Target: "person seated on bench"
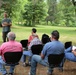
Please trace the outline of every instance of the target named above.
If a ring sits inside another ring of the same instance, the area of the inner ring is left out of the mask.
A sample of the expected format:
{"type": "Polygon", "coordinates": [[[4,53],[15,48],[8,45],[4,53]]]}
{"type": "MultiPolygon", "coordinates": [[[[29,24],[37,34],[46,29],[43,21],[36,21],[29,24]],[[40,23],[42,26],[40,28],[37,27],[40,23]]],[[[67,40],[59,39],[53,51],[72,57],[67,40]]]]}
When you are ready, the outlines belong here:
{"type": "MultiPolygon", "coordinates": [[[[10,32],[7,34],[8,42],[3,43],[0,47],[0,56],[1,54],[0,59],[0,70],[2,67],[2,75],[6,75],[7,73],[6,68],[5,70],[5,65],[3,69],[3,66],[5,64],[4,53],[7,52],[22,52],[23,50],[21,43],[15,41],[16,36],[14,32],[10,32]]],[[[9,75],[13,75],[13,73],[15,66],[10,66],[9,75]]]]}

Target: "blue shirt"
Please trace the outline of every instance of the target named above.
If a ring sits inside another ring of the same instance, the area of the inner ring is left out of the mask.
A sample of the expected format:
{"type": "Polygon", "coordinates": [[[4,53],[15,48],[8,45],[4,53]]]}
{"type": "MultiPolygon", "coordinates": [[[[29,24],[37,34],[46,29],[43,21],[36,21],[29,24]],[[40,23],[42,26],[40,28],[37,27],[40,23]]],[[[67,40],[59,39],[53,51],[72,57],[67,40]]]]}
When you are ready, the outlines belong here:
{"type": "MultiPolygon", "coordinates": [[[[10,26],[4,26],[3,28],[3,32],[9,32],[10,30],[10,26]]],[[[6,18],[2,20],[2,24],[4,22],[11,23],[11,20],[8,18],[6,18]]]]}
{"type": "Polygon", "coordinates": [[[64,53],[64,45],[59,41],[53,41],[45,44],[41,53],[45,56],[44,61],[47,62],[48,60],[48,55],[51,54],[59,54],[64,53]]]}

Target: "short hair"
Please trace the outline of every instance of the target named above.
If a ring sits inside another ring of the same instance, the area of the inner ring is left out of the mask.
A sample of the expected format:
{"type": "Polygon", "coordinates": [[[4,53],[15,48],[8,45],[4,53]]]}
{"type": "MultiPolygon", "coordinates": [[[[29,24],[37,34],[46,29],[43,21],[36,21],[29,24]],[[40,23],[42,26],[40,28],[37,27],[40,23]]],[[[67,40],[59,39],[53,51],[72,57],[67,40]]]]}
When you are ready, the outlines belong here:
{"type": "Polygon", "coordinates": [[[57,40],[59,39],[59,32],[56,30],[55,30],[51,33],[53,38],[57,40]]]}
{"type": "Polygon", "coordinates": [[[16,36],[14,32],[10,32],[7,34],[7,38],[10,40],[15,40],[16,36]]]}
{"type": "Polygon", "coordinates": [[[47,44],[45,43],[50,42],[50,39],[48,35],[47,34],[43,34],[41,40],[43,44],[47,44]]]}
{"type": "Polygon", "coordinates": [[[33,27],[32,32],[36,33],[38,31],[34,28],[33,27]]]}

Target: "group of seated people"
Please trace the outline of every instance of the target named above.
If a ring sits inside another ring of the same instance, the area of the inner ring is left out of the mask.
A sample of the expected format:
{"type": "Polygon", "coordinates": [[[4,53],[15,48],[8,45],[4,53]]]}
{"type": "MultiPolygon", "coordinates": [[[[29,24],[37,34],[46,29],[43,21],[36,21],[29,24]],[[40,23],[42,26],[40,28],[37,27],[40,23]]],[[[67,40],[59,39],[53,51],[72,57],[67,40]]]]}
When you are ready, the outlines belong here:
{"type": "Polygon", "coordinates": [[[31,60],[31,56],[33,55],[31,49],[32,46],[35,45],[39,45],[39,44],[43,45],[48,42],[50,42],[49,36],[47,34],[43,34],[42,37],[42,39],[40,40],[38,35],[36,34],[37,30],[34,28],[32,29],[32,33],[29,37],[28,42],[28,51],[26,48],[23,52],[23,54],[21,60],[22,61],[24,66],[30,66],[31,60]],[[26,56],[29,56],[30,57],[28,63],[26,63],[26,56]],[[41,42],[41,40],[42,40],[42,41],[41,42]]]}
{"type": "MultiPolygon", "coordinates": [[[[21,60],[24,64],[26,61],[26,56],[27,56],[31,57],[29,58],[29,62],[31,63],[29,75],[36,75],[36,73],[37,63],[38,63],[44,66],[48,66],[49,65],[48,62],[48,55],[51,54],[59,54],[64,53],[65,54],[64,58],[59,67],[63,65],[61,64],[64,64],[65,60],[64,62],[64,59],[68,59],[68,60],[76,62],[76,48],[71,46],[72,47],[70,47],[65,50],[64,44],[61,42],[59,40],[60,35],[58,31],[56,30],[52,31],[51,34],[51,38],[49,38],[49,40],[43,44],[38,35],[36,34],[36,30],[34,27],[32,30],[32,34],[28,40],[28,50],[23,50],[23,48],[20,42],[16,42],[15,40],[16,36],[15,33],[11,32],[10,31],[7,35],[7,37],[9,41],[8,41],[4,43],[0,46],[0,56],[1,54],[0,59],[0,70],[2,67],[2,75],[7,75],[7,70],[6,72],[5,66],[2,66],[5,64],[4,53],[9,51],[10,52],[19,52],[17,51],[22,52],[23,52],[23,54],[21,58],[21,60]],[[43,46],[43,48],[40,55],[33,55],[31,51],[31,46],[33,45],[37,45],[38,44],[42,44],[44,45],[43,46]],[[50,41],[51,39],[51,43],[50,41]]],[[[9,75],[13,75],[14,71],[15,65],[14,66],[10,66],[9,75]]],[[[48,68],[48,73],[47,71],[48,75],[51,75],[53,71],[49,66],[48,68]]]]}

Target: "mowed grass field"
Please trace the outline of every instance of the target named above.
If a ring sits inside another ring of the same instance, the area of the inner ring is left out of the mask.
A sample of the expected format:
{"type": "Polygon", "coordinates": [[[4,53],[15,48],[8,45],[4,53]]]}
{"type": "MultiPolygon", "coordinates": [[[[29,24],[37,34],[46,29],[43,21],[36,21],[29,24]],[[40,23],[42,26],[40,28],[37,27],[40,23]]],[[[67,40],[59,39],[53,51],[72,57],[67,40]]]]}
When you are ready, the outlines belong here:
{"type": "MultiPolygon", "coordinates": [[[[19,41],[23,39],[28,39],[29,35],[31,34],[31,30],[32,28],[36,28],[37,30],[37,35],[38,33],[40,40],[42,36],[42,34],[44,34],[45,33],[49,35],[50,37],[51,32],[54,30],[58,30],[60,33],[60,39],[58,39],[64,43],[67,41],[72,41],[73,45],[76,45],[76,27],[62,27],[52,26],[48,26],[44,25],[46,26],[40,25],[35,26],[37,27],[31,27],[17,26],[13,26],[11,27],[11,31],[16,33],[16,40],[19,41]]],[[[0,43],[2,43],[2,27],[0,27],[0,37],[1,35],[0,39],[0,43]]]]}
{"type": "MultiPolygon", "coordinates": [[[[67,41],[72,41],[73,45],[76,45],[76,27],[63,27],[49,26],[38,25],[35,27],[37,30],[37,35],[38,33],[40,40],[42,36],[42,34],[44,34],[45,33],[49,35],[50,37],[50,33],[54,30],[58,30],[60,33],[60,39],[58,39],[64,43],[67,41]]],[[[23,39],[28,39],[28,38],[31,33],[31,29],[34,27],[30,27],[16,26],[12,26],[11,31],[16,33],[16,40],[19,41],[23,39]]],[[[64,68],[63,72],[59,71],[58,69],[54,69],[53,75],[76,75],[76,62],[72,62],[67,60],[66,61],[64,64],[63,70],[64,68]]],[[[21,61],[20,64],[16,66],[14,75],[28,75],[29,71],[30,71],[30,67],[26,67],[22,66],[22,65],[21,61]]],[[[45,67],[38,64],[37,69],[37,73],[36,71],[37,75],[47,75],[47,71],[48,67],[45,67]]],[[[0,45],[2,42],[2,28],[0,28],[0,37],[1,35],[0,40],[0,45]]],[[[10,67],[6,67],[8,71],[9,68],[10,67]]],[[[2,75],[1,72],[0,75],[2,75]]]]}

